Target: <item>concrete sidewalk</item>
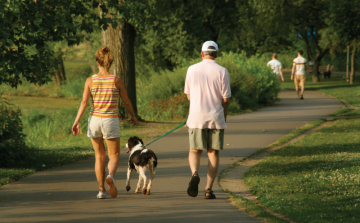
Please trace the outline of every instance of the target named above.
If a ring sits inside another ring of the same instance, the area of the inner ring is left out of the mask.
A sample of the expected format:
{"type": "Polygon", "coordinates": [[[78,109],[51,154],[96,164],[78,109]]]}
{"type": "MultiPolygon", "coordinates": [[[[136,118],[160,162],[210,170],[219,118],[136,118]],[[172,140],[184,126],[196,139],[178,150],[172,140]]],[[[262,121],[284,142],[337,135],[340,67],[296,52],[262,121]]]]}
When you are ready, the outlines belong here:
{"type": "MultiPolygon", "coordinates": [[[[247,222],[260,222],[233,207],[227,197],[216,182],[213,189],[218,199],[205,201],[203,191],[205,186],[207,161],[206,152],[202,157],[199,173],[201,178],[198,197],[194,198],[188,196],[186,192],[191,175],[187,159],[188,151],[188,135],[186,127],[174,132],[147,147],[154,150],[158,157],[158,166],[150,197],[134,193],[138,175],[134,173],[131,182],[132,189],[129,193],[125,191],[126,170],[128,156],[125,149],[121,149],[120,165],[115,177],[119,193],[117,198],[101,200],[96,199],[98,188],[94,171],[94,158],[66,165],[66,166],[36,173],[13,183],[0,187],[0,222],[158,222],[247,222]]],[[[281,101],[274,105],[255,112],[228,118],[228,128],[225,132],[225,148],[221,153],[219,173],[231,164],[254,153],[287,134],[296,128],[333,112],[343,107],[341,103],[322,94],[308,91],[304,94],[306,100],[297,100],[294,91],[282,91],[280,95],[281,101]]]]}

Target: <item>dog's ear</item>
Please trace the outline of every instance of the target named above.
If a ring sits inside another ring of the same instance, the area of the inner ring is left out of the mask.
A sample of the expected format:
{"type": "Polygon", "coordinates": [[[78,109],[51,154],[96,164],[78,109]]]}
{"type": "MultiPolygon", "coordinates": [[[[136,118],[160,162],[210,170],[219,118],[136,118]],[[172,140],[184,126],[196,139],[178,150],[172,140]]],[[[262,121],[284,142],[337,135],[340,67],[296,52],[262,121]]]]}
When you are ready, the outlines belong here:
{"type": "Polygon", "coordinates": [[[145,145],[142,140],[142,139],[139,138],[139,143],[140,141],[142,145],[145,146],[145,145]]]}
{"type": "Polygon", "coordinates": [[[137,140],[136,141],[136,137],[130,137],[128,140],[128,148],[130,149],[135,146],[136,145],[134,145],[137,140]]]}

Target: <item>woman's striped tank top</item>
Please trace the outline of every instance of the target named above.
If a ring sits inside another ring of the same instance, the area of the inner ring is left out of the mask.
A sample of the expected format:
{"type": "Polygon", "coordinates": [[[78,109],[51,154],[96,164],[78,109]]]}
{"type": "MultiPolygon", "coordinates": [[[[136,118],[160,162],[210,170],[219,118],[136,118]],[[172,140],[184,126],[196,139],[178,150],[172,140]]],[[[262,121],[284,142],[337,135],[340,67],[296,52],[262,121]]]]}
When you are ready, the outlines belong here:
{"type": "Polygon", "coordinates": [[[90,115],[103,118],[117,118],[118,116],[117,102],[119,95],[119,91],[115,85],[115,75],[108,76],[104,77],[99,76],[95,74],[92,77],[93,82],[91,87],[92,107],[90,111],[90,115]]]}

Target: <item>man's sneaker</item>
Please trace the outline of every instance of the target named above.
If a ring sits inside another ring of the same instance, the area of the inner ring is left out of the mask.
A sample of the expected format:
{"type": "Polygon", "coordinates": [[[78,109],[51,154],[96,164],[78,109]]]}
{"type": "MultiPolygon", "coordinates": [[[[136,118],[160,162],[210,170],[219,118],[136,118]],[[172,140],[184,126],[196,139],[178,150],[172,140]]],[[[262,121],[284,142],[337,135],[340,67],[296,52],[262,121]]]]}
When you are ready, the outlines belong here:
{"type": "Polygon", "coordinates": [[[105,199],[106,198],[105,191],[99,191],[98,195],[97,193],[97,198],[100,199],[105,199]]]}
{"type": "Polygon", "coordinates": [[[111,197],[115,198],[117,195],[117,189],[115,184],[116,182],[112,176],[110,175],[109,174],[106,178],[106,183],[108,184],[109,188],[109,193],[111,197]]]}
{"type": "Polygon", "coordinates": [[[302,94],[300,98],[302,101],[304,98],[302,94]]]}

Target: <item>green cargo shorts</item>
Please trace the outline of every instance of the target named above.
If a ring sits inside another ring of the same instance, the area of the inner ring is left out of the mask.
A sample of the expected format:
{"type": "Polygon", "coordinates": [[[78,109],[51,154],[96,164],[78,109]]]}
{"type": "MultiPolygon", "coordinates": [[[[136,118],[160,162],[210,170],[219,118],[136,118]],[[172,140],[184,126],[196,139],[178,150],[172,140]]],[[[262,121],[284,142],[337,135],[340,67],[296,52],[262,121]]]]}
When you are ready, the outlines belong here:
{"type": "Polygon", "coordinates": [[[190,149],[201,150],[206,150],[209,148],[216,150],[223,150],[224,138],[224,129],[205,129],[189,128],[188,133],[189,131],[189,135],[190,149]]]}

